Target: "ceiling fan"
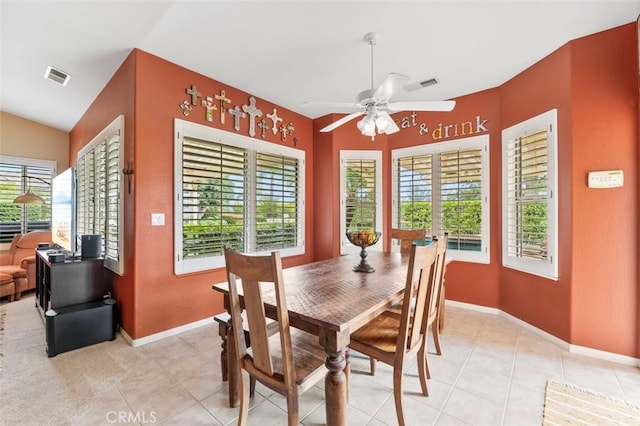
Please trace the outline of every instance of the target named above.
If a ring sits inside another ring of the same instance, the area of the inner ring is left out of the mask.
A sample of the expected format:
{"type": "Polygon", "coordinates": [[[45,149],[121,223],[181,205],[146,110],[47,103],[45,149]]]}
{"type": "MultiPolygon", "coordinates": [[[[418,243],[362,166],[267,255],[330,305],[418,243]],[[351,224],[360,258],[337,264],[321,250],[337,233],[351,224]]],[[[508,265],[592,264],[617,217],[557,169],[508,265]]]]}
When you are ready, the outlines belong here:
{"type": "Polygon", "coordinates": [[[392,102],[391,98],[401,90],[408,92],[432,85],[438,82],[435,78],[408,84],[409,77],[403,74],[391,73],[374,89],[373,84],[373,49],[378,38],[377,33],[367,33],[363,39],[371,46],[371,89],[364,90],[357,95],[355,103],[333,102],[305,102],[302,106],[328,108],[337,113],[346,113],[349,114],[323,128],[319,132],[329,132],[342,125],[360,116],[364,115],[363,119],[356,124],[363,135],[374,138],[377,128],[378,133],[391,134],[400,130],[390,115],[401,111],[451,111],[455,106],[455,101],[404,101],[392,102]]]}

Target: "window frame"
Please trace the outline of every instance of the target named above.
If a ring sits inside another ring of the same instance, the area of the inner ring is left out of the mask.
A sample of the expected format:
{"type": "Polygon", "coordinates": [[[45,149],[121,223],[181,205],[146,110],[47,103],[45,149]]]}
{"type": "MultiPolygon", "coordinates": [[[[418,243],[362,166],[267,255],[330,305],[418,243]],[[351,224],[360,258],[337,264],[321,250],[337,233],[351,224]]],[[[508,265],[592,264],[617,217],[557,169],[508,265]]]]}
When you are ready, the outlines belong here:
{"type": "Polygon", "coordinates": [[[558,161],[557,109],[552,109],[502,130],[502,231],[503,235],[502,254],[502,266],[553,280],[559,279],[558,266],[558,161]],[[533,134],[547,129],[547,186],[548,190],[547,217],[547,262],[535,259],[518,257],[509,254],[508,240],[509,230],[509,222],[508,167],[507,156],[509,142],[517,138],[533,134]]]}
{"type": "Polygon", "coordinates": [[[382,241],[384,236],[383,227],[383,216],[382,161],[382,151],[376,150],[340,150],[340,252],[342,255],[347,254],[355,254],[360,253],[360,247],[353,245],[346,237],[346,161],[351,160],[374,160],[376,177],[375,185],[376,207],[376,227],[375,231],[381,232],[381,237],[378,243],[373,246],[367,248],[367,250],[382,251],[383,247],[382,241]]]}
{"type": "MultiPolygon", "coordinates": [[[[78,172],[78,161],[103,143],[107,144],[107,139],[119,130],[118,151],[118,168],[116,174],[119,194],[115,220],[109,220],[105,217],[104,229],[100,229],[99,222],[95,217],[97,205],[93,206],[94,219],[91,232],[87,232],[87,228],[81,229],[78,225],[77,230],[78,236],[86,234],[99,233],[102,237],[104,264],[106,268],[119,275],[124,275],[124,200],[125,202],[123,173],[124,161],[125,124],[124,115],[120,115],[115,119],[77,153],[75,172],[77,183],[77,188],[81,188],[80,176],[78,172]],[[117,235],[117,240],[115,245],[117,252],[116,256],[110,255],[106,247],[113,246],[110,235],[117,235]],[[118,229],[113,233],[113,228],[118,229]]],[[[109,180],[108,159],[108,150],[106,150],[104,167],[106,173],[104,180],[107,189],[113,181],[109,180]]],[[[100,199],[96,185],[97,170],[94,170],[92,194],[95,199],[100,199]]],[[[79,226],[81,193],[77,193],[77,214],[79,226]]],[[[105,216],[111,210],[108,204],[109,196],[105,193],[105,216]]]]}
{"type": "MultiPolygon", "coordinates": [[[[490,145],[490,135],[480,135],[449,141],[419,145],[392,150],[391,154],[392,160],[392,226],[397,227],[399,222],[398,207],[398,186],[397,165],[398,159],[423,155],[436,155],[454,151],[470,149],[481,149],[481,201],[482,205],[481,222],[481,246],[479,251],[447,249],[447,257],[457,261],[486,264],[490,263],[490,145]]],[[[432,229],[439,229],[439,218],[434,214],[438,196],[432,195],[432,229]]],[[[436,160],[432,157],[432,193],[437,194],[436,185],[439,185],[439,177],[435,176],[434,171],[437,171],[436,160]]]]}
{"type": "Polygon", "coordinates": [[[220,144],[238,147],[248,151],[247,162],[247,188],[245,202],[245,245],[249,252],[259,254],[266,254],[272,251],[255,251],[256,225],[255,221],[257,204],[256,197],[256,157],[258,153],[281,155],[296,158],[298,162],[298,196],[297,200],[298,216],[298,242],[296,247],[278,249],[282,257],[286,257],[305,254],[306,249],[305,222],[306,211],[305,202],[305,164],[306,152],[302,150],[252,138],[246,136],[175,118],[174,123],[174,271],[176,275],[207,271],[224,267],[225,262],[222,254],[215,256],[208,256],[186,260],[182,259],[183,241],[182,180],[182,144],[185,137],[209,141],[220,144]]]}

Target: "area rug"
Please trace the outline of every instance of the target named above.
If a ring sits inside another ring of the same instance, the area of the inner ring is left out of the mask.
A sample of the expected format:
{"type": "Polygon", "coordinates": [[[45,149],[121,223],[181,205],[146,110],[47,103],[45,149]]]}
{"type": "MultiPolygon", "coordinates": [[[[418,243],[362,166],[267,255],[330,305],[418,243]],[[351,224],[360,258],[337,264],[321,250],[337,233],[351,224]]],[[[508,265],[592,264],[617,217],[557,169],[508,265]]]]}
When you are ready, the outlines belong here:
{"type": "Polygon", "coordinates": [[[634,406],[625,402],[606,397],[571,385],[564,385],[549,380],[546,385],[543,419],[543,425],[640,425],[640,407],[634,406]]]}

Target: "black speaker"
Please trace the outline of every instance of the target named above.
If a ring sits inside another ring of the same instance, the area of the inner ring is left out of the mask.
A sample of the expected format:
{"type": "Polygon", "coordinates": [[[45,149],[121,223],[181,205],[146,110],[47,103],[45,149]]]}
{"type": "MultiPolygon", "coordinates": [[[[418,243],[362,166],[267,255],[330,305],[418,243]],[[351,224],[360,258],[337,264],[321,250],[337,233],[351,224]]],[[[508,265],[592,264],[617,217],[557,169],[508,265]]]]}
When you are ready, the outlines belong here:
{"type": "Polygon", "coordinates": [[[97,234],[98,235],[81,235],[81,258],[84,259],[98,258],[101,257],[101,235],[97,234]]]}

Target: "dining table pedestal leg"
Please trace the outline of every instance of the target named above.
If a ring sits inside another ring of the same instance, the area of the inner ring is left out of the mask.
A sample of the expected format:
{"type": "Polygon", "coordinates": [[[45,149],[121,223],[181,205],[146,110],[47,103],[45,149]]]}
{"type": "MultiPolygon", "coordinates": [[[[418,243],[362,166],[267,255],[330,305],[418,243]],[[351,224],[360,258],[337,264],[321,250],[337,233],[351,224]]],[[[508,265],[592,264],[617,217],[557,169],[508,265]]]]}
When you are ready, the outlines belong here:
{"type": "Polygon", "coordinates": [[[346,425],[347,382],[344,370],[346,366],[345,353],[343,349],[342,351],[329,353],[325,361],[325,365],[328,369],[325,379],[326,420],[328,425],[346,425]]]}

